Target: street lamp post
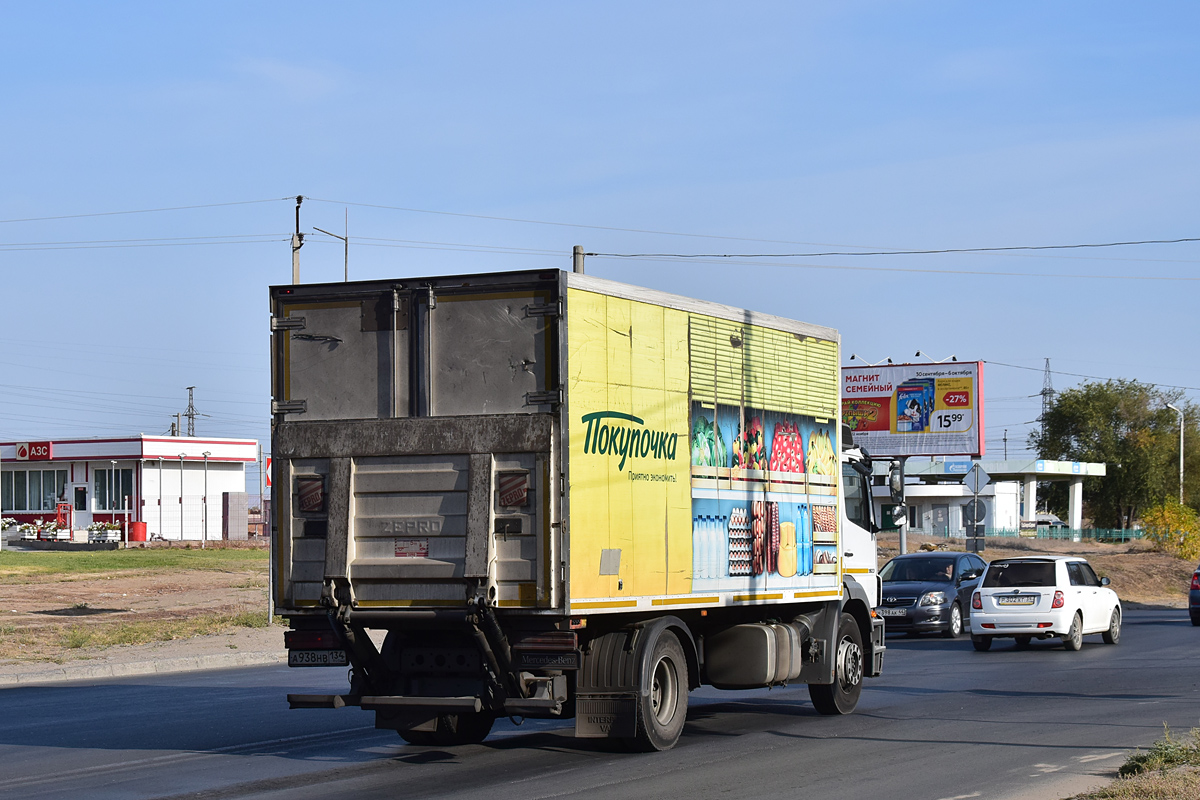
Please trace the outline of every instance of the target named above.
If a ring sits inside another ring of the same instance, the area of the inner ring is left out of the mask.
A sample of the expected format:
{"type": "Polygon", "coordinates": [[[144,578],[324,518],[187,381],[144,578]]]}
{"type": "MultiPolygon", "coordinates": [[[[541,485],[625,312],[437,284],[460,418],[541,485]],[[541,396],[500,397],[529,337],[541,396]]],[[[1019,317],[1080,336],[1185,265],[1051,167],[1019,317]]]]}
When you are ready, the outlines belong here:
{"type": "Polygon", "coordinates": [[[185,454],[179,454],[180,478],[180,541],[184,541],[184,464],[185,454]]]}
{"type": "Polygon", "coordinates": [[[109,509],[113,511],[113,520],[115,524],[115,512],[118,507],[115,496],[116,495],[117,475],[117,460],[110,460],[111,470],[109,481],[109,492],[108,503],[109,509]]]}
{"type": "Polygon", "coordinates": [[[1179,417],[1179,501],[1181,505],[1184,503],[1184,433],[1185,417],[1183,411],[1179,408],[1172,404],[1168,403],[1166,407],[1175,411],[1179,417]]]}
{"type": "Polygon", "coordinates": [[[163,525],[163,456],[158,456],[158,472],[159,494],[158,502],[159,508],[159,520],[158,535],[165,539],[165,531],[163,525]]]}
{"type": "Polygon", "coordinates": [[[203,526],[201,547],[204,548],[207,536],[208,517],[207,496],[208,458],[211,454],[210,451],[203,451],[204,463],[204,485],[202,501],[203,507],[203,526]]]}

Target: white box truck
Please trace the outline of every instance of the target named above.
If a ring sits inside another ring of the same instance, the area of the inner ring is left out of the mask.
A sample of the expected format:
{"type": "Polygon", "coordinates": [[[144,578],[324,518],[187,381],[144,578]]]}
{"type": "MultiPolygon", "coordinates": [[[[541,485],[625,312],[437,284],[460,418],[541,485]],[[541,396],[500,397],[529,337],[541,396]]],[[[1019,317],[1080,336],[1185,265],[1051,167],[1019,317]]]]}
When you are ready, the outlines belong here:
{"type": "Polygon", "coordinates": [[[362,707],[410,743],[449,745],[480,741],[499,717],[573,718],[577,737],[617,737],[640,751],[674,746],[686,719],[688,691],[705,684],[728,690],[806,682],[816,709],[829,715],[853,712],[865,677],[879,675],[885,650],[869,485],[870,457],[852,445],[839,422],[839,337],[833,329],[555,269],[366,282],[272,286],[272,588],[292,666],[349,666],[349,687],[338,695],[288,695],[292,708],[362,707]]]}

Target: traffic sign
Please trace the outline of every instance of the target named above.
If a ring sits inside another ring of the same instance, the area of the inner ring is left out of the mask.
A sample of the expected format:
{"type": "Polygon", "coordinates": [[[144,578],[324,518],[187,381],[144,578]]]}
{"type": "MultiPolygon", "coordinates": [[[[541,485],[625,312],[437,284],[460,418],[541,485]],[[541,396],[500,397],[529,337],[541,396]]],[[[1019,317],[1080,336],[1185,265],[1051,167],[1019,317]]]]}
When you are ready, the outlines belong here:
{"type": "Polygon", "coordinates": [[[990,483],[990,477],[983,468],[976,463],[971,471],[965,477],[963,483],[973,494],[977,494],[981,489],[990,483]]]}
{"type": "Polygon", "coordinates": [[[968,526],[983,522],[986,517],[986,506],[983,501],[977,500],[972,500],[963,505],[963,510],[964,524],[968,526]]]}

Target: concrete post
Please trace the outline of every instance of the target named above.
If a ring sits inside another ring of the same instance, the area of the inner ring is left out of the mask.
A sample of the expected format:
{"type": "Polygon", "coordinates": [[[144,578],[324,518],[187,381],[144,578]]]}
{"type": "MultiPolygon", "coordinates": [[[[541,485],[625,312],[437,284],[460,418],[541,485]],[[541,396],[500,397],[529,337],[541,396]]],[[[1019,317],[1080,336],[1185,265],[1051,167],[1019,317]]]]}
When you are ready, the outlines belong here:
{"type": "Polygon", "coordinates": [[[1082,490],[1083,482],[1082,478],[1073,478],[1070,483],[1069,492],[1069,527],[1073,530],[1079,530],[1082,526],[1082,501],[1083,503],[1082,490]]]}
{"type": "Polygon", "coordinates": [[[1036,476],[1026,476],[1024,482],[1024,508],[1022,519],[1027,522],[1035,522],[1037,518],[1036,516],[1037,496],[1037,480],[1036,476]]]}

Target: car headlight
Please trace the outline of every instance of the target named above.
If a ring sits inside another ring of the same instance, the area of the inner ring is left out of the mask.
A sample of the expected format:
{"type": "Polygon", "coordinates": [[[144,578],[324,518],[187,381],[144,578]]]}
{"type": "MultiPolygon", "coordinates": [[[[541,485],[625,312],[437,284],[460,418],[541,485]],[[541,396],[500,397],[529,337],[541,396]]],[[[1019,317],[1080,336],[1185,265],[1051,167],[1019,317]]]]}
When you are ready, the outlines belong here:
{"type": "Polygon", "coordinates": [[[946,596],[944,592],[940,591],[932,591],[924,594],[920,599],[919,606],[940,605],[946,603],[946,596]]]}

